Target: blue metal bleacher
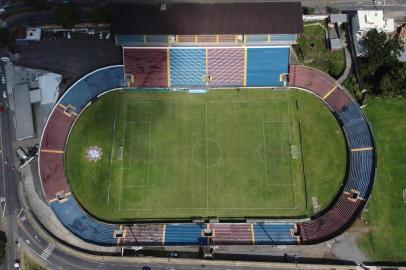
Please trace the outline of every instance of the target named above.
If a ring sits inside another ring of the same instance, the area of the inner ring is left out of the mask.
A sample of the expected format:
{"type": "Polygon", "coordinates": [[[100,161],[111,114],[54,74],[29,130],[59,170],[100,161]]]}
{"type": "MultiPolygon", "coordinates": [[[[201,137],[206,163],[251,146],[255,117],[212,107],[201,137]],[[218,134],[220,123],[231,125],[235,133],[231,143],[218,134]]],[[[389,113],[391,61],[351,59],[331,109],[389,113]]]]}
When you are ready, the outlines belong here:
{"type": "Polygon", "coordinates": [[[260,86],[281,86],[284,84],[280,80],[280,75],[283,73],[288,73],[289,55],[289,47],[280,47],[276,48],[247,48],[247,86],[251,87],[260,86]]]}
{"type": "Polygon", "coordinates": [[[170,48],[170,72],[171,86],[178,87],[201,87],[207,84],[203,81],[203,77],[206,73],[206,50],[198,48],[188,49],[170,48]]]}
{"type": "Polygon", "coordinates": [[[289,41],[294,42],[296,39],[296,34],[272,34],[271,37],[271,41],[289,41]]]}
{"type": "Polygon", "coordinates": [[[165,234],[165,245],[197,245],[206,244],[206,239],[202,235],[202,230],[206,228],[206,225],[202,224],[201,225],[197,224],[167,224],[165,234]]]}
{"type": "Polygon", "coordinates": [[[146,38],[146,42],[149,43],[168,43],[168,35],[147,35],[146,38]]]}
{"type": "Polygon", "coordinates": [[[133,45],[139,45],[144,43],[144,36],[142,35],[116,35],[116,45],[128,46],[133,45]]]}
{"type": "Polygon", "coordinates": [[[122,87],[122,85],[124,78],[124,71],[123,66],[113,66],[97,70],[94,72],[87,75],[81,79],[75,84],[71,88],[63,97],[60,102],[62,104],[66,106],[69,105],[73,105],[76,109],[77,114],[88,104],[90,100],[96,96],[109,90],[122,87]]]}
{"type": "Polygon", "coordinates": [[[259,245],[275,245],[294,244],[298,242],[295,237],[291,235],[291,230],[295,228],[293,223],[274,223],[272,224],[254,224],[255,243],[259,245]]]}
{"type": "Polygon", "coordinates": [[[354,189],[360,192],[360,196],[364,198],[368,195],[371,186],[373,182],[371,179],[374,163],[374,151],[361,151],[357,152],[350,152],[350,159],[349,174],[347,182],[345,186],[345,191],[349,192],[354,189]]]}
{"type": "Polygon", "coordinates": [[[92,217],[82,209],[73,196],[69,196],[66,201],[62,202],[56,201],[51,203],[50,205],[54,212],[62,223],[66,227],[74,234],[80,238],[91,243],[100,245],[109,246],[117,244],[117,239],[113,238],[114,230],[118,230],[118,225],[104,223],[97,220],[92,217]]]}
{"type": "Polygon", "coordinates": [[[343,128],[347,136],[348,143],[350,148],[359,148],[372,147],[372,141],[370,132],[368,128],[368,124],[362,113],[361,108],[355,102],[351,102],[341,110],[338,114],[343,124],[343,128]]]}
{"type": "Polygon", "coordinates": [[[253,34],[251,35],[245,35],[245,41],[247,44],[258,43],[267,43],[268,41],[268,35],[266,34],[253,34]]]}

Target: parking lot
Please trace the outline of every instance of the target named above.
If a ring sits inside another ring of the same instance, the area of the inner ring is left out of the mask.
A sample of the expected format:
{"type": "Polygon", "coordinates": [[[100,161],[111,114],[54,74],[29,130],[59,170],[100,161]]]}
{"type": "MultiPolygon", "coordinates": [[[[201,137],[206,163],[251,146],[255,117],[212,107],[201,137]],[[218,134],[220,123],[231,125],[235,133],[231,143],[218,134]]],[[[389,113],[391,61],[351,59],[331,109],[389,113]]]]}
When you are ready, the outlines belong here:
{"type": "Polygon", "coordinates": [[[69,32],[70,39],[67,32],[54,34],[50,32],[44,34],[39,42],[31,43],[27,45],[20,45],[17,49],[18,54],[14,63],[19,65],[43,69],[58,73],[63,75],[61,89],[61,93],[79,78],[91,71],[100,67],[122,63],[122,54],[120,46],[115,46],[113,36],[106,39],[108,31],[103,31],[101,40],[99,33],[92,34],[76,33],[69,32]]]}

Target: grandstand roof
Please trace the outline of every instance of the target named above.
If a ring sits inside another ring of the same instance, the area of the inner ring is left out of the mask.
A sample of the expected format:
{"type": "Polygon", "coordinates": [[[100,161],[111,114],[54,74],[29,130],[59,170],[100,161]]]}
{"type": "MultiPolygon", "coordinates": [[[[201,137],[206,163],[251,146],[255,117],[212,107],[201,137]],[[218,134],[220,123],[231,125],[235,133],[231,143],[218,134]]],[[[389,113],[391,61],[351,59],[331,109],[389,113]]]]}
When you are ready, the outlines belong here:
{"type": "Polygon", "coordinates": [[[168,3],[165,11],[161,11],[160,6],[156,4],[142,4],[120,3],[113,5],[113,33],[118,34],[172,35],[191,35],[214,34],[293,34],[303,32],[302,10],[300,2],[246,2],[242,3],[168,3]]]}

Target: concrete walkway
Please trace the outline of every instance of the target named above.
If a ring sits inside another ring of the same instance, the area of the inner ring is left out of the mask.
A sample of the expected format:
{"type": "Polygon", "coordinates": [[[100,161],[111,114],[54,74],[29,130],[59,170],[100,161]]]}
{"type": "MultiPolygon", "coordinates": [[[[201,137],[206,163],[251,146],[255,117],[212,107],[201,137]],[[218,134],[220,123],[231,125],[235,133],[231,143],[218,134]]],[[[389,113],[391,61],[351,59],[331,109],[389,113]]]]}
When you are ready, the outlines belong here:
{"type": "Polygon", "coordinates": [[[337,82],[340,84],[342,84],[350,75],[352,67],[352,60],[350,52],[349,53],[347,45],[348,46],[346,38],[346,33],[344,30],[340,29],[340,33],[341,41],[343,45],[345,55],[345,59],[346,65],[345,69],[342,75],[338,78],[337,82]]]}
{"type": "Polygon", "coordinates": [[[88,243],[77,237],[73,234],[61,223],[52,210],[47,204],[43,202],[36,192],[34,184],[34,180],[31,166],[37,166],[37,160],[33,160],[31,164],[24,167],[20,170],[21,176],[23,183],[23,190],[25,198],[28,204],[30,209],[34,214],[41,224],[53,235],[57,238],[70,244],[78,248],[95,252],[101,252],[114,253],[120,251],[120,247],[105,247],[92,244],[88,243]]]}

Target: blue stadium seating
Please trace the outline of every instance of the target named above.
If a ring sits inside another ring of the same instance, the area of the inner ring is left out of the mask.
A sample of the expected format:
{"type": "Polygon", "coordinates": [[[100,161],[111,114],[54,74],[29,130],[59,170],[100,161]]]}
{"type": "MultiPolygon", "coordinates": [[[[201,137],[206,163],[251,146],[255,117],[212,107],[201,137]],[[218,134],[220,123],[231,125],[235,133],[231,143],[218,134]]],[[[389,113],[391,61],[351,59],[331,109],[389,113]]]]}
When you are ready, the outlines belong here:
{"type": "Polygon", "coordinates": [[[178,87],[201,87],[207,85],[203,80],[203,75],[206,74],[206,50],[198,48],[186,49],[170,48],[170,68],[171,86],[178,87]]]}
{"type": "Polygon", "coordinates": [[[149,43],[167,43],[168,41],[168,36],[166,35],[147,35],[146,38],[146,42],[149,43]]]}
{"type": "Polygon", "coordinates": [[[355,102],[351,102],[341,110],[338,114],[343,124],[343,128],[347,136],[348,143],[350,148],[359,148],[372,147],[372,141],[370,132],[368,128],[368,124],[365,119],[360,107],[355,102]]]}
{"type": "Polygon", "coordinates": [[[124,71],[123,66],[111,66],[111,67],[100,69],[92,73],[87,75],[81,79],[75,84],[71,88],[63,97],[60,102],[62,104],[66,106],[70,104],[76,107],[76,112],[79,113],[91,100],[91,99],[100,94],[112,89],[121,87],[124,80],[124,71]]]}
{"type": "Polygon", "coordinates": [[[292,244],[296,244],[297,242],[296,238],[291,235],[291,229],[294,229],[294,223],[274,223],[272,224],[254,224],[254,229],[255,243],[259,245],[277,245],[292,244]]]}
{"type": "Polygon", "coordinates": [[[142,35],[116,35],[116,44],[119,45],[127,46],[130,45],[136,45],[143,44],[144,42],[144,36],[142,35]]]}
{"type": "Polygon", "coordinates": [[[61,203],[57,201],[51,203],[50,205],[53,210],[59,219],[63,224],[66,227],[74,234],[80,238],[86,241],[90,242],[94,244],[108,246],[116,245],[118,240],[113,237],[114,230],[118,230],[118,225],[103,223],[93,218],[84,211],[73,196],[69,196],[67,201],[61,203]]]}
{"type": "Polygon", "coordinates": [[[247,44],[258,43],[264,43],[268,42],[268,35],[266,34],[254,34],[252,35],[245,35],[245,41],[247,44]]]}
{"type": "Polygon", "coordinates": [[[292,41],[292,42],[296,40],[296,34],[272,34],[271,37],[271,41],[292,41]]]}
{"type": "Polygon", "coordinates": [[[347,182],[345,186],[345,191],[349,192],[353,189],[360,191],[360,197],[366,198],[368,194],[373,181],[371,178],[373,176],[374,156],[374,151],[361,151],[357,152],[350,152],[350,159],[349,174],[347,182]]]}
{"type": "Polygon", "coordinates": [[[206,239],[202,235],[202,231],[207,225],[191,224],[167,224],[165,234],[165,245],[197,245],[206,244],[206,239]]]}
{"type": "Polygon", "coordinates": [[[289,55],[289,47],[282,47],[278,48],[247,48],[247,86],[253,87],[258,86],[281,86],[284,84],[280,80],[280,74],[284,73],[288,73],[289,55]]]}

